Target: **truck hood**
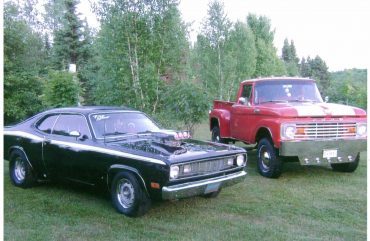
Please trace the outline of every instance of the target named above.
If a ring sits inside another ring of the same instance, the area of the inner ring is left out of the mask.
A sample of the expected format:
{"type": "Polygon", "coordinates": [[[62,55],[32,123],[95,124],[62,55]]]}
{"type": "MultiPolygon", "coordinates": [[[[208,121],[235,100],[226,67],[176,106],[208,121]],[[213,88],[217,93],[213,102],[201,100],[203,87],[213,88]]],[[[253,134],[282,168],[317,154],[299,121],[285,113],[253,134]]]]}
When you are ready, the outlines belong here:
{"type": "Polygon", "coordinates": [[[191,139],[175,140],[172,134],[165,133],[153,133],[151,134],[131,137],[126,139],[120,139],[106,143],[106,145],[113,149],[129,153],[146,157],[159,159],[171,163],[176,163],[186,161],[198,160],[208,158],[213,158],[219,156],[231,155],[239,153],[245,153],[244,149],[234,146],[215,143],[202,141],[191,139]]]}
{"type": "Polygon", "coordinates": [[[301,102],[290,102],[286,103],[267,103],[260,105],[262,113],[260,114],[266,114],[275,115],[283,117],[323,117],[327,116],[340,117],[346,117],[344,116],[353,117],[366,117],[366,112],[362,109],[350,106],[338,104],[328,103],[323,103],[301,102]]]}

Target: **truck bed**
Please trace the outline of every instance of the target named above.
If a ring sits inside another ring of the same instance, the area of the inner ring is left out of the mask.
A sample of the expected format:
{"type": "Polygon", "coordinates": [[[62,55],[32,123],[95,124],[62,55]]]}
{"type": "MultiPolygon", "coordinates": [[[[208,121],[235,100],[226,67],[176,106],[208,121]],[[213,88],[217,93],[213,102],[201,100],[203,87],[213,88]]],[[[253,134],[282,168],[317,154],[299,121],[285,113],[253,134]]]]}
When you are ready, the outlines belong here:
{"type": "Polygon", "coordinates": [[[230,110],[231,108],[235,103],[235,102],[224,101],[218,100],[214,100],[213,105],[213,109],[217,109],[230,110]]]}

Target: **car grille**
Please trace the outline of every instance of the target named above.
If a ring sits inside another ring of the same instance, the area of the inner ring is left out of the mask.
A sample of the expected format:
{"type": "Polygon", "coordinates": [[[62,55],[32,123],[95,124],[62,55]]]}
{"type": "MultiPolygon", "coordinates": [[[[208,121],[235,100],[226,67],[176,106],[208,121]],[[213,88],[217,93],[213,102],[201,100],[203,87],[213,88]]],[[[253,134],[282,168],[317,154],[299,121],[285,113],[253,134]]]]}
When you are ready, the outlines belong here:
{"type": "Polygon", "coordinates": [[[352,137],[356,137],[356,123],[307,123],[305,124],[301,123],[296,125],[296,132],[295,139],[335,139],[352,137]]]}
{"type": "Polygon", "coordinates": [[[231,156],[222,158],[215,159],[202,161],[198,161],[189,163],[181,164],[179,167],[179,178],[187,177],[192,176],[199,175],[203,175],[215,173],[237,167],[236,162],[236,157],[234,156],[231,156]]]}

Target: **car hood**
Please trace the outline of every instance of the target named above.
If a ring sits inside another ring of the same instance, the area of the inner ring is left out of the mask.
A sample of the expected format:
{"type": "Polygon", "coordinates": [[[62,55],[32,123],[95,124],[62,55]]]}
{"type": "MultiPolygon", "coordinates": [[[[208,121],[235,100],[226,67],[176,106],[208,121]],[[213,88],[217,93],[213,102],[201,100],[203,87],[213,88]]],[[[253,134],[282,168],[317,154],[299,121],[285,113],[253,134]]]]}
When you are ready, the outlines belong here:
{"type": "Polygon", "coordinates": [[[366,117],[366,112],[362,109],[350,106],[338,104],[328,103],[323,103],[301,102],[290,102],[286,103],[266,103],[259,106],[261,108],[262,114],[273,115],[285,117],[321,117],[325,116],[342,117],[346,116],[351,117],[366,117]]]}
{"type": "Polygon", "coordinates": [[[123,139],[118,139],[114,141],[107,142],[106,145],[117,150],[147,157],[160,159],[170,163],[176,163],[186,161],[213,158],[220,156],[232,155],[240,153],[245,153],[244,149],[235,146],[197,140],[191,139],[175,140],[173,135],[166,133],[151,133],[153,134],[135,136],[123,139]]]}

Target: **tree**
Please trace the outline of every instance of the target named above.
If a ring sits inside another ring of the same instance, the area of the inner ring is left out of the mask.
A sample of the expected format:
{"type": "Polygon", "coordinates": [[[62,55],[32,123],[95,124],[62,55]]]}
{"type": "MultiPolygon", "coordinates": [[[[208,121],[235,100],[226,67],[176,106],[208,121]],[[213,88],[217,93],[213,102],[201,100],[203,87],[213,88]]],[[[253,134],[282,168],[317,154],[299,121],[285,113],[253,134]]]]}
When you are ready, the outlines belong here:
{"type": "Polygon", "coordinates": [[[4,6],[4,120],[5,124],[14,123],[38,112],[43,108],[40,97],[42,88],[42,83],[39,74],[43,72],[45,65],[44,57],[45,55],[42,39],[39,34],[34,31],[26,22],[21,14],[18,6],[8,1],[4,6]]]}
{"type": "Polygon", "coordinates": [[[284,65],[281,60],[277,57],[276,53],[276,49],[273,44],[274,36],[274,30],[271,30],[271,25],[270,21],[267,17],[261,16],[258,17],[252,13],[247,16],[247,22],[248,26],[252,31],[255,37],[255,41],[257,52],[257,60],[255,73],[253,75],[254,77],[275,75],[281,75],[285,74],[285,70],[284,65]]]}
{"type": "Polygon", "coordinates": [[[285,66],[288,76],[297,76],[298,74],[298,70],[299,58],[297,57],[296,50],[293,40],[291,40],[290,45],[287,38],[286,40],[285,38],[284,43],[282,50],[282,59],[284,62],[285,66]]]}
{"type": "Polygon", "coordinates": [[[301,76],[305,77],[309,77],[315,79],[317,82],[320,91],[324,96],[330,85],[330,74],[328,70],[328,68],[324,60],[323,60],[318,56],[317,56],[313,59],[312,60],[309,56],[306,61],[303,57],[300,66],[300,71],[301,76]]]}

